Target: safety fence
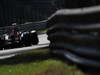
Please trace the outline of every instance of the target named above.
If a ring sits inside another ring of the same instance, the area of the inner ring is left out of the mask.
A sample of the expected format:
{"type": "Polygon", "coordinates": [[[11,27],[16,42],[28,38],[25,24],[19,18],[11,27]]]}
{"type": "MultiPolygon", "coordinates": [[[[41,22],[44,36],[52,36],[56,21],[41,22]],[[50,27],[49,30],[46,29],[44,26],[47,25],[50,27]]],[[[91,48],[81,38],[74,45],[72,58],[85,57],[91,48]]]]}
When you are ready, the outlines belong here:
{"type": "Polygon", "coordinates": [[[44,20],[48,18],[48,16],[50,16],[55,10],[54,6],[52,4],[52,0],[41,0],[43,1],[39,0],[0,0],[0,27],[3,26],[8,26],[14,24],[12,23],[22,24],[28,22],[32,22],[44,20]]]}
{"type": "Polygon", "coordinates": [[[46,30],[47,26],[47,20],[43,20],[43,21],[32,22],[23,24],[20,24],[12,26],[8,26],[0,27],[0,35],[6,34],[7,33],[11,33],[12,30],[16,30],[20,32],[23,32],[35,30],[37,31],[42,30],[46,30]]]}

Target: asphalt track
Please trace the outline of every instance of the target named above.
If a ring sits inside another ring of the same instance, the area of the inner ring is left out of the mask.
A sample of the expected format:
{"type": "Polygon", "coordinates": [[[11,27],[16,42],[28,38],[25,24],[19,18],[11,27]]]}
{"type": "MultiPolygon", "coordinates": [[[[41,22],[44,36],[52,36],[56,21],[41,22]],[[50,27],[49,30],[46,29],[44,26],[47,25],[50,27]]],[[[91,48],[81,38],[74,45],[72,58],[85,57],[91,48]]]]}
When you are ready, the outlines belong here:
{"type": "Polygon", "coordinates": [[[32,51],[38,49],[49,47],[48,46],[50,42],[47,40],[47,35],[45,34],[41,34],[39,35],[38,36],[39,40],[39,44],[37,45],[35,45],[27,47],[18,48],[5,50],[0,50],[0,60],[3,59],[11,58],[12,57],[17,55],[22,54],[26,52],[32,51]]]}

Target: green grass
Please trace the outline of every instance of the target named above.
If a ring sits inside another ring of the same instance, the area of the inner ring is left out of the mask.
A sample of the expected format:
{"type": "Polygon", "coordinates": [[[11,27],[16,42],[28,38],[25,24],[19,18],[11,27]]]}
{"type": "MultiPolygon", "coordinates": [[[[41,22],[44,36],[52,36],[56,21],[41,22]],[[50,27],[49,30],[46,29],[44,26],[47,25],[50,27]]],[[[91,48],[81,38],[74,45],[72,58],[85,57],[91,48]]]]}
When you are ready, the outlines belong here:
{"type": "Polygon", "coordinates": [[[4,60],[0,60],[0,75],[83,75],[83,73],[78,70],[75,66],[70,66],[59,60],[50,56],[48,53],[48,52],[47,48],[46,50],[43,51],[43,50],[31,52],[29,53],[17,56],[10,59],[4,60]]]}

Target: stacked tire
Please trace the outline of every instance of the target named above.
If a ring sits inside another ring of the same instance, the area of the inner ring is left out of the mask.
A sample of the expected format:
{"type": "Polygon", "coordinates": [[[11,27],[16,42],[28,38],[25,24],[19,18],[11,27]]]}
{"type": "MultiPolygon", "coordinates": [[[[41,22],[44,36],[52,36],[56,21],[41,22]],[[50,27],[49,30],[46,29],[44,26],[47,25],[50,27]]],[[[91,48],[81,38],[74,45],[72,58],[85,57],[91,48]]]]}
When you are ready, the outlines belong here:
{"type": "MultiPolygon", "coordinates": [[[[78,66],[82,70],[86,72],[91,72],[92,74],[97,72],[98,73],[100,73],[99,71],[100,67],[100,10],[99,11],[98,7],[100,8],[100,6],[98,6],[96,7],[91,7],[79,9],[74,9],[68,10],[70,9],[59,10],[49,18],[48,25],[48,33],[47,31],[48,36],[48,40],[50,40],[50,45],[49,45],[51,53],[56,54],[60,56],[62,55],[66,57],[66,59],[70,60],[72,62],[78,66]],[[98,9],[95,9],[96,8],[98,9]]],[[[97,74],[93,74],[95,75],[97,74]]]]}

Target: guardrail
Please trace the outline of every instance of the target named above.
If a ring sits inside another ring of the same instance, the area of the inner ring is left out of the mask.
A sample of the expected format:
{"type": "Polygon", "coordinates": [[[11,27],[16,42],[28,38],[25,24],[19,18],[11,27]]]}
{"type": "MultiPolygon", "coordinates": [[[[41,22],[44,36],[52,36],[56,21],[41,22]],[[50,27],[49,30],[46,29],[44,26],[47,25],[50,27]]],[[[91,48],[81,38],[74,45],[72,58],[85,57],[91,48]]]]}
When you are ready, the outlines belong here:
{"type": "Polygon", "coordinates": [[[18,48],[11,49],[5,50],[0,50],[0,59],[4,59],[9,58],[16,55],[24,53],[38,49],[45,48],[47,48],[49,44],[43,44],[39,45],[36,45],[28,47],[18,48]]]}
{"type": "Polygon", "coordinates": [[[100,68],[100,45],[99,47],[100,37],[100,6],[94,6],[96,7],[91,7],[79,9],[68,9],[59,10],[49,18],[49,20],[47,24],[49,29],[48,30],[47,35],[48,33],[48,38],[50,41],[50,46],[49,46],[52,53],[62,55],[66,57],[66,59],[68,59],[75,64],[83,71],[88,72],[93,74],[94,75],[98,75],[94,73],[98,72],[97,73],[99,74],[100,72],[98,71],[100,68]],[[82,67],[79,67],[80,66],[82,67]]]}

